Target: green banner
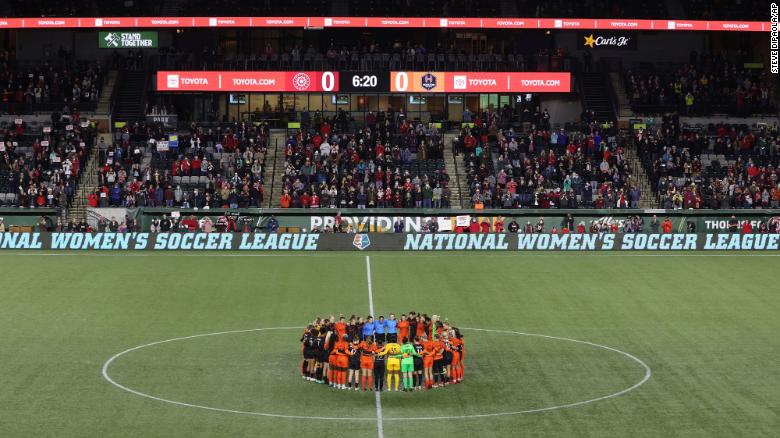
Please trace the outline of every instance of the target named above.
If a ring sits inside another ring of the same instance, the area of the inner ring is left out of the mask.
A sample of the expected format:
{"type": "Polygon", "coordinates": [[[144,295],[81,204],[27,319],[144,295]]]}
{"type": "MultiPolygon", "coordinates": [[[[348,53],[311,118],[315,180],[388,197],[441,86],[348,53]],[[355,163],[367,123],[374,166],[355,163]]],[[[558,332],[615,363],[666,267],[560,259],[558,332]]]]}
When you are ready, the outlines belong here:
{"type": "Polygon", "coordinates": [[[101,49],[127,49],[150,48],[158,48],[158,32],[154,31],[141,31],[137,32],[116,31],[112,32],[98,32],[99,37],[98,42],[101,49]]]}

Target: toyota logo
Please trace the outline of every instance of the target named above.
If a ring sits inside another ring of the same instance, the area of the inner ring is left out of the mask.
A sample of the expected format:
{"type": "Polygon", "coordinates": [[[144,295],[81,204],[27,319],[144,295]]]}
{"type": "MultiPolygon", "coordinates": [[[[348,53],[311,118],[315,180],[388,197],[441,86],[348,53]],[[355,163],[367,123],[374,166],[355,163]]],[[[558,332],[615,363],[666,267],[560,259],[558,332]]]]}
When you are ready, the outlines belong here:
{"type": "Polygon", "coordinates": [[[301,91],[305,91],[310,87],[311,81],[310,76],[305,73],[297,73],[293,78],[292,82],[295,89],[301,91]]]}

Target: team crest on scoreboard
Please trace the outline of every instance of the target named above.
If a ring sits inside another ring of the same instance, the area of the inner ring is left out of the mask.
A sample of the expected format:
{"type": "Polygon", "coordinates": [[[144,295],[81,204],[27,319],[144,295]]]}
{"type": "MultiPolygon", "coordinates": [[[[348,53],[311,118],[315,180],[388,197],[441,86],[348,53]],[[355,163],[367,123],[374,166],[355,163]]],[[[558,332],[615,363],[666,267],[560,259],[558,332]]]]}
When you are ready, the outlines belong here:
{"type": "Polygon", "coordinates": [[[362,251],[370,246],[371,242],[370,241],[369,235],[365,234],[356,234],[353,239],[353,246],[362,251]]]}
{"type": "Polygon", "coordinates": [[[433,74],[429,72],[425,74],[421,77],[421,87],[429,91],[433,90],[437,85],[437,77],[433,74]]]}

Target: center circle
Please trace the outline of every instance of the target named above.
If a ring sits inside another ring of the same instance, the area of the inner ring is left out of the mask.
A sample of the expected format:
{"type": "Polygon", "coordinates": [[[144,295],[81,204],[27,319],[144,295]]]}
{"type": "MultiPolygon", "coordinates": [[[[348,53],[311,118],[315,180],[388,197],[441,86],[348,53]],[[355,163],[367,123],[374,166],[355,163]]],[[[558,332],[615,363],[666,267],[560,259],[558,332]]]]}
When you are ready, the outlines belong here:
{"type": "MultiPolygon", "coordinates": [[[[109,372],[112,365],[118,366],[122,357],[127,358],[131,353],[165,344],[179,343],[193,339],[250,333],[280,331],[300,331],[303,327],[274,327],[206,333],[168,339],[141,345],[119,352],[107,360],[102,367],[102,377],[111,384],[123,390],[139,396],[165,403],[186,407],[234,414],[294,419],[357,421],[377,421],[376,416],[365,417],[359,416],[311,416],[230,409],[221,407],[170,399],[139,390],[117,381],[109,372]]],[[[508,335],[529,337],[557,342],[572,343],[616,354],[640,366],[644,371],[643,377],[631,385],[616,391],[596,397],[559,404],[530,409],[509,411],[471,414],[413,417],[406,416],[398,417],[384,417],[384,420],[433,420],[478,418],[526,414],[574,407],[612,398],[625,394],[637,388],[650,379],[652,372],[649,366],[642,360],[631,354],[615,348],[586,341],[562,337],[508,330],[473,328],[461,328],[463,332],[470,340],[473,334],[508,335]]],[[[476,342],[466,340],[466,383],[469,379],[469,367],[470,359],[468,347],[476,342]]],[[[458,390],[456,385],[453,389],[458,390]]]]}

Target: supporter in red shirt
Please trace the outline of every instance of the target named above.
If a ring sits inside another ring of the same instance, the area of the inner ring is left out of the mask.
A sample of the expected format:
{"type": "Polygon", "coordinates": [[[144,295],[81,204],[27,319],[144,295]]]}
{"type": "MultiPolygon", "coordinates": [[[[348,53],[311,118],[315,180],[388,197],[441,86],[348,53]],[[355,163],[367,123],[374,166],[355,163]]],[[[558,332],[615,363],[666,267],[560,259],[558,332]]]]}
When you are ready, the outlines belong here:
{"type": "Polygon", "coordinates": [[[583,223],[579,223],[581,224],[578,224],[576,229],[577,233],[581,234],[585,233],[586,229],[585,230],[585,226],[583,223]]]}
{"type": "Polygon", "coordinates": [[[287,191],[285,189],[285,191],[281,197],[280,202],[281,209],[282,208],[290,208],[292,198],[291,197],[287,191]]]}
{"type": "Polygon", "coordinates": [[[197,219],[193,216],[189,217],[181,220],[181,224],[186,226],[188,230],[188,231],[193,232],[197,230],[198,228],[198,223],[197,219]]]}
{"type": "Polygon", "coordinates": [[[473,152],[477,142],[475,137],[469,133],[464,139],[464,146],[466,150],[467,153],[473,152]]]}
{"type": "Polygon", "coordinates": [[[673,225],[672,221],[668,218],[666,218],[662,223],[662,227],[663,233],[667,234],[672,232],[673,225]]]}
{"type": "Polygon", "coordinates": [[[480,224],[480,228],[482,233],[489,233],[490,231],[490,225],[487,219],[483,219],[482,223],[480,224]]]}
{"type": "Polygon", "coordinates": [[[191,163],[191,168],[193,176],[194,175],[200,175],[201,169],[201,160],[197,157],[193,158],[193,159],[191,163]]]}
{"type": "Polygon", "coordinates": [[[481,227],[480,226],[476,219],[477,218],[472,218],[469,227],[469,232],[472,233],[476,233],[480,232],[481,227]]]}
{"type": "Polygon", "coordinates": [[[753,227],[750,221],[748,220],[747,220],[743,223],[742,228],[742,233],[745,234],[749,234],[753,233],[753,227]]]}
{"type": "Polygon", "coordinates": [[[494,224],[494,229],[496,233],[503,233],[504,231],[504,221],[503,217],[498,217],[494,224]]]}
{"type": "Polygon", "coordinates": [[[301,206],[304,208],[309,208],[310,206],[311,199],[307,192],[304,192],[300,199],[301,206]]]}

